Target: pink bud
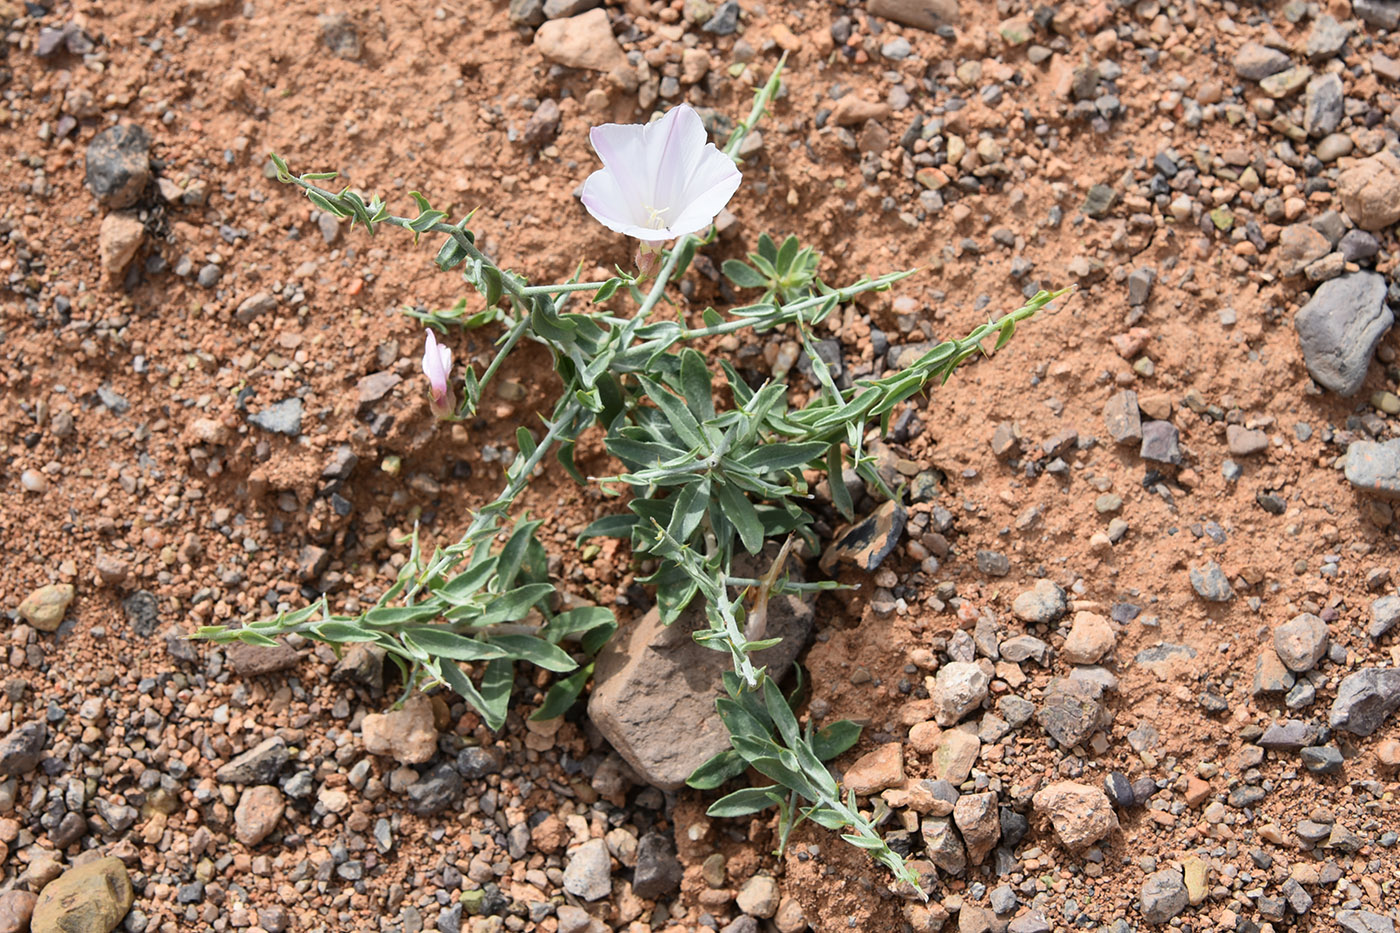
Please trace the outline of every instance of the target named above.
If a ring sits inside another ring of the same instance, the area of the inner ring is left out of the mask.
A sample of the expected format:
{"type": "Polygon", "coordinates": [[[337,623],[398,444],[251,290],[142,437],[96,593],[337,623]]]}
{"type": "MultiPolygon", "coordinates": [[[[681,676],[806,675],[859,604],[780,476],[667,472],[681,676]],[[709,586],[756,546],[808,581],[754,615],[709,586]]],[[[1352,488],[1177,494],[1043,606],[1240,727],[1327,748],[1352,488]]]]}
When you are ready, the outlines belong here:
{"type": "Polygon", "coordinates": [[[422,368],[429,381],[430,389],[430,409],[437,418],[450,418],[455,408],[455,398],[451,388],[450,379],[452,356],[449,348],[438,344],[431,328],[427,333],[422,368]]]}

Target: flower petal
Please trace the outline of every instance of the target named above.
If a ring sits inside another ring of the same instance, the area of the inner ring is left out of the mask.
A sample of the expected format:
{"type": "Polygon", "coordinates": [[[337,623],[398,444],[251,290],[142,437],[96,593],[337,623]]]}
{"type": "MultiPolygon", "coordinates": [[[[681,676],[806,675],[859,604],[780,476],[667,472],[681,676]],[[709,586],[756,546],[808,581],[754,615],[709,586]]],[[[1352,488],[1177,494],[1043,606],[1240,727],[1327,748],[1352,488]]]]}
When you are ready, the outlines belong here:
{"type": "Polygon", "coordinates": [[[652,194],[654,183],[646,148],[646,127],[638,124],[606,124],[591,128],[590,139],[606,170],[611,174],[617,190],[628,208],[614,208],[613,215],[622,212],[624,216],[633,217],[644,210],[643,205],[652,194]]]}
{"type": "Polygon", "coordinates": [[[605,168],[592,173],[585,182],[579,199],[591,216],[610,229],[632,237],[631,229],[639,227],[645,228],[646,213],[641,207],[641,200],[630,198],[620,182],[617,173],[605,168]]]}
{"type": "Polygon", "coordinates": [[[659,120],[647,126],[644,131],[647,135],[647,156],[652,162],[652,186],[648,207],[665,211],[661,218],[669,227],[685,208],[684,197],[688,179],[693,175],[708,144],[703,122],[697,112],[688,104],[681,104],[671,110],[659,120]]]}
{"type": "Polygon", "coordinates": [[[706,228],[730,200],[742,181],[742,175],[731,159],[711,144],[703,152],[696,170],[689,180],[683,198],[683,205],[678,215],[668,218],[671,228],[677,236],[698,232],[706,228]]]}

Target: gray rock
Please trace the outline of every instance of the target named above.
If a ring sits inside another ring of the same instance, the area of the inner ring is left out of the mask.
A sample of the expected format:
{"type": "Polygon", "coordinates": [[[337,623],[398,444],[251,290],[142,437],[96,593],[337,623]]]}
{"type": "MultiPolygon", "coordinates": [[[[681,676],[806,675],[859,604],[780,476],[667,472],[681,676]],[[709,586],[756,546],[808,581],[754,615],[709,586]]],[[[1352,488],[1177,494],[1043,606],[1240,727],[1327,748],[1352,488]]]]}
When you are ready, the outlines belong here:
{"type": "Polygon", "coordinates": [[[1094,184],[1089,190],[1081,209],[1089,216],[1097,219],[1106,216],[1109,211],[1117,200],[1117,194],[1112,187],[1102,184],[1094,184]]]}
{"type": "Polygon", "coordinates": [[[1182,456],[1179,441],[1179,432],[1175,425],[1166,421],[1148,421],[1141,424],[1142,440],[1139,456],[1145,460],[1176,465],[1181,464],[1182,456]]]}
{"type": "Polygon", "coordinates": [[[0,743],[0,779],[26,775],[38,766],[48,735],[48,730],[44,722],[36,720],[22,724],[10,732],[0,743]]]}
{"type": "Polygon", "coordinates": [[[518,26],[536,27],[542,24],[546,19],[543,0],[510,0],[508,16],[511,22],[518,26]]]}
{"type": "Polygon", "coordinates": [[[959,21],[959,0],[870,0],[868,7],[870,14],[906,25],[932,32],[942,27],[956,25],[959,21]]]}
{"type": "Polygon", "coordinates": [[[1172,643],[1161,643],[1144,649],[1135,656],[1134,662],[1146,666],[1189,660],[1197,656],[1197,651],[1189,645],[1172,643]]]}
{"type": "Polygon", "coordinates": [[[1340,52],[1350,35],[1350,29],[1331,16],[1324,14],[1316,19],[1313,27],[1306,41],[1306,53],[1309,59],[1315,61],[1322,61],[1333,57],[1340,52]]]}
{"type": "Polygon", "coordinates": [[[1029,910],[1014,918],[1009,924],[1007,928],[1008,933],[1050,933],[1052,926],[1043,914],[1034,910],[1029,910]]]}
{"type": "Polygon", "coordinates": [[[303,403],[300,398],[292,397],[278,402],[247,418],[250,423],[264,430],[293,437],[300,436],[303,411],[303,403]]]}
{"type": "Polygon", "coordinates": [[[1381,638],[1395,627],[1400,621],[1400,596],[1394,595],[1388,595],[1379,598],[1373,602],[1371,609],[1372,613],[1372,619],[1368,626],[1367,631],[1370,637],[1376,639],[1381,638]]]}
{"type": "Polygon", "coordinates": [[[840,534],[827,548],[820,560],[821,569],[829,575],[840,565],[847,565],[868,572],[877,569],[898,544],[907,521],[907,511],[898,500],[890,500],[883,503],[868,515],[840,534]]]}
{"type": "MultiPolygon", "coordinates": [[[[1343,933],[1395,933],[1395,923],[1391,918],[1370,911],[1360,910],[1341,910],[1336,915],[1336,920],[1343,933]]],[[[1354,10],[1358,11],[1364,0],[1354,0],[1354,10]]],[[[1396,18],[1400,20],[1400,5],[1396,5],[1396,18]]],[[[1389,28],[1394,28],[1393,22],[1389,28]]],[[[1373,4],[1375,0],[1368,0],[1373,4]]]]}
{"type": "Polygon", "coordinates": [[[1326,653],[1329,643],[1329,635],[1327,623],[1317,616],[1310,613],[1302,613],[1276,629],[1274,635],[1274,646],[1279,657],[1289,670],[1300,673],[1312,670],[1326,653]]]}
{"type": "Polygon", "coordinates": [[[102,205],[109,208],[118,209],[129,207],[137,202],[150,179],[149,137],[142,128],[129,124],[119,124],[99,132],[88,145],[85,158],[86,184],[102,205]]]}
{"type": "Polygon", "coordinates": [[[569,859],[563,874],[563,887],[566,892],[587,901],[595,901],[607,896],[611,891],[611,862],[606,840],[599,838],[590,840],[576,849],[569,859]]]}
{"type": "Polygon", "coordinates": [[[724,36],[731,35],[737,31],[740,11],[739,4],[734,0],[727,0],[718,7],[702,27],[702,31],[715,35],[724,36]]]}
{"type": "Polygon", "coordinates": [[[971,712],[979,708],[988,695],[990,679],[985,671],[976,663],[955,661],[945,664],[937,670],[931,695],[935,718],[939,726],[948,727],[955,725],[971,712]]]}
{"type": "Polygon", "coordinates": [[[1400,24],[1400,4],[1392,0],[1353,0],[1352,5],[1353,14],[1370,26],[1394,31],[1400,24]]]}
{"type": "Polygon", "coordinates": [[[1049,652],[1049,645],[1041,639],[1028,635],[1019,635],[1001,642],[999,646],[999,653],[1003,659],[1015,663],[1031,660],[1042,666],[1046,665],[1049,652]]]}
{"type": "Polygon", "coordinates": [[[222,783],[258,785],[275,783],[278,774],[291,757],[284,739],[279,736],[272,736],[253,748],[239,755],[217,770],[216,779],[222,783]]]}
{"type": "Polygon", "coordinates": [[[154,634],[159,624],[160,619],[158,598],[152,593],[146,590],[136,590],[122,601],[123,612],[134,634],[139,637],[146,638],[154,634]]]}
{"type": "Polygon", "coordinates": [[[544,16],[548,19],[556,19],[574,16],[582,13],[601,5],[601,0],[545,0],[543,7],[544,16]]]}
{"type": "Polygon", "coordinates": [[[1035,624],[1050,624],[1061,618],[1068,611],[1068,602],[1065,590],[1050,580],[1042,578],[1036,581],[1031,590],[1020,593],[1013,601],[1012,611],[1021,620],[1035,624]]]}
{"type": "MultiPolygon", "coordinates": [[[[729,746],[729,736],[715,709],[714,699],[721,689],[721,675],[731,667],[728,656],[695,643],[692,634],[708,627],[701,601],[695,600],[671,626],[662,625],[655,609],[609,642],[598,656],[588,710],[592,722],[642,779],[663,790],[679,790],[694,769],[729,746]]],[[[754,654],[755,664],[767,666],[775,680],[784,675],[812,632],[813,616],[811,605],[789,594],[770,598],[766,636],[782,638],[779,644],[754,654]]],[[[741,572],[761,576],[760,564],[741,565],[741,572]]]]}
{"type": "Polygon", "coordinates": [[[451,763],[443,762],[434,767],[407,788],[407,810],[418,815],[432,815],[443,811],[454,805],[463,787],[462,779],[451,763]]]}
{"type": "Polygon", "coordinates": [[[1369,668],[1355,672],[1342,680],[1329,717],[1329,726],[1362,736],[1370,736],[1400,705],[1400,668],[1369,668]]]}
{"type": "Polygon", "coordinates": [[[278,300],[269,292],[261,291],[243,300],[235,311],[235,318],[238,323],[247,324],[261,316],[276,309],[278,300]]]}
{"type": "Polygon", "coordinates": [[[1227,602],[1234,598],[1234,592],[1221,567],[1212,560],[1200,568],[1190,567],[1189,574],[1191,585],[1199,597],[1209,602],[1227,602]]]}
{"type": "Polygon", "coordinates": [[[642,836],[638,844],[636,864],[633,879],[633,892],[640,897],[653,900],[658,900],[678,891],[683,874],[683,869],[677,858],[674,844],[669,836],[656,832],[649,832],[642,836]]]}
{"type": "Polygon", "coordinates": [[[1305,95],[1304,126],[1310,136],[1317,139],[1327,135],[1336,130],[1344,113],[1344,92],[1340,77],[1333,72],[1313,79],[1308,84],[1305,95]]]}
{"type": "Polygon", "coordinates": [[[921,826],[921,835],[925,844],[926,856],[941,870],[952,875],[959,875],[966,869],[967,861],[965,849],[954,828],[951,817],[936,817],[930,816],[923,819],[921,826]]]}
{"type": "Polygon", "coordinates": [[[1100,700],[1103,691],[1096,685],[1085,680],[1057,679],[1050,684],[1036,718],[1042,727],[1061,747],[1068,749],[1082,744],[1108,723],[1107,714],[1100,700]]]}
{"type": "Polygon", "coordinates": [[[1314,773],[1328,774],[1341,772],[1344,765],[1344,760],[1340,751],[1332,746],[1310,746],[1300,749],[1300,756],[1307,770],[1314,773]]]}
{"type": "Polygon", "coordinates": [[[362,45],[356,26],[349,16],[343,13],[328,13],[317,16],[317,22],[320,29],[322,43],[336,56],[348,60],[358,60],[362,53],[362,45]]]}
{"type": "Polygon", "coordinates": [[[1145,306],[1149,299],[1155,278],[1155,270],[1145,267],[1134,270],[1128,277],[1128,291],[1129,305],[1133,307],[1145,306]]]}
{"type": "Polygon", "coordinates": [[[1271,75],[1284,71],[1291,66],[1291,59],[1284,53],[1256,42],[1251,41],[1244,44],[1236,54],[1233,63],[1236,72],[1239,77],[1252,81],[1259,81],[1271,75]]]}
{"type": "Polygon", "coordinates": [[[1261,747],[1270,750],[1295,752],[1315,742],[1318,736],[1318,729],[1314,724],[1302,720],[1290,719],[1282,722],[1272,723],[1256,743],[1261,747]]]}
{"type": "Polygon", "coordinates": [[[1166,924],[1184,910],[1189,902],[1189,895],[1180,871],[1173,869],[1167,869],[1150,874],[1144,881],[1140,893],[1140,911],[1147,922],[1154,924],[1166,924]]]}
{"type": "Polygon", "coordinates": [[[1108,433],[1115,443],[1122,445],[1139,444],[1143,438],[1141,415],[1139,410],[1137,393],[1132,390],[1123,390],[1111,397],[1104,407],[1104,419],[1108,433]]]}
{"type": "Polygon", "coordinates": [[[460,751],[456,760],[456,767],[459,774],[467,780],[478,780],[490,775],[500,773],[503,767],[502,756],[493,749],[484,748],[480,746],[468,746],[460,751]]]}
{"type": "Polygon", "coordinates": [[[1348,448],[1345,466],[1345,478],[1357,489],[1388,499],[1400,500],[1400,438],[1381,443],[1366,441],[1354,441],[1348,448]]]}
{"type": "Polygon", "coordinates": [[[1345,234],[1339,242],[1338,248],[1347,262],[1363,262],[1373,259],[1379,253],[1379,242],[1372,233],[1359,229],[1352,229],[1345,234]]]}
{"type": "Polygon", "coordinates": [[[1004,577],[1010,572],[1010,565],[1009,560],[1004,553],[998,551],[979,549],[976,553],[976,561],[979,571],[989,576],[1004,577]]]}
{"type": "Polygon", "coordinates": [[[1385,304],[1386,284],[1384,277],[1376,273],[1361,271],[1333,279],[1320,285],[1312,298],[1296,315],[1295,324],[1309,372],[1319,384],[1344,396],[1352,396],[1361,389],[1375,346],[1393,322],[1393,314],[1385,304]]]}
{"type": "Polygon", "coordinates": [[[287,744],[280,735],[273,735],[232,760],[213,773],[217,780],[225,785],[268,785],[277,781],[277,774],[291,757],[287,744]]]}

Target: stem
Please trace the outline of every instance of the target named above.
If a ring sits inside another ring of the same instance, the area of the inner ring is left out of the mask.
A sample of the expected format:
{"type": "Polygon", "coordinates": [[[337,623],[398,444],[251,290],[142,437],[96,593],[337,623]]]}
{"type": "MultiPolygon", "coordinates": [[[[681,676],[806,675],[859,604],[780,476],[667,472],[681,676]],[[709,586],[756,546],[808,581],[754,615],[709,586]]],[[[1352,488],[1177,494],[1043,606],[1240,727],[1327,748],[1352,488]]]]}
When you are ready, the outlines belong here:
{"type": "Polygon", "coordinates": [[[594,282],[562,283],[547,285],[523,286],[520,291],[526,295],[546,294],[551,295],[562,293],[596,290],[601,288],[608,283],[607,281],[594,282]]]}
{"type": "Polygon", "coordinates": [[[480,393],[484,393],[486,387],[507,356],[522,336],[529,323],[529,316],[522,311],[522,316],[512,327],[504,344],[478,381],[478,388],[480,393]]]}

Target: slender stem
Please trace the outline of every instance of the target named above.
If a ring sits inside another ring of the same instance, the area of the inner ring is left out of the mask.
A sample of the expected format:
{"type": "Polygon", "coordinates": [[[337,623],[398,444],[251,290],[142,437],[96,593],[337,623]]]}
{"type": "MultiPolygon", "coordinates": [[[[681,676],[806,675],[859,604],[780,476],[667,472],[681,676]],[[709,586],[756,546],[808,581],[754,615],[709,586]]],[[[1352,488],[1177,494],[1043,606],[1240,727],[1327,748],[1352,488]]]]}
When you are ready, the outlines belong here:
{"type": "Polygon", "coordinates": [[[522,311],[521,317],[512,326],[503,345],[481,377],[478,383],[480,393],[484,393],[486,387],[506,358],[515,346],[528,326],[529,316],[522,311]]]}
{"type": "Polygon", "coordinates": [[[536,295],[541,294],[552,295],[562,293],[585,291],[595,291],[606,285],[606,281],[593,282],[562,283],[546,285],[523,286],[520,291],[526,295],[536,295]]]}

